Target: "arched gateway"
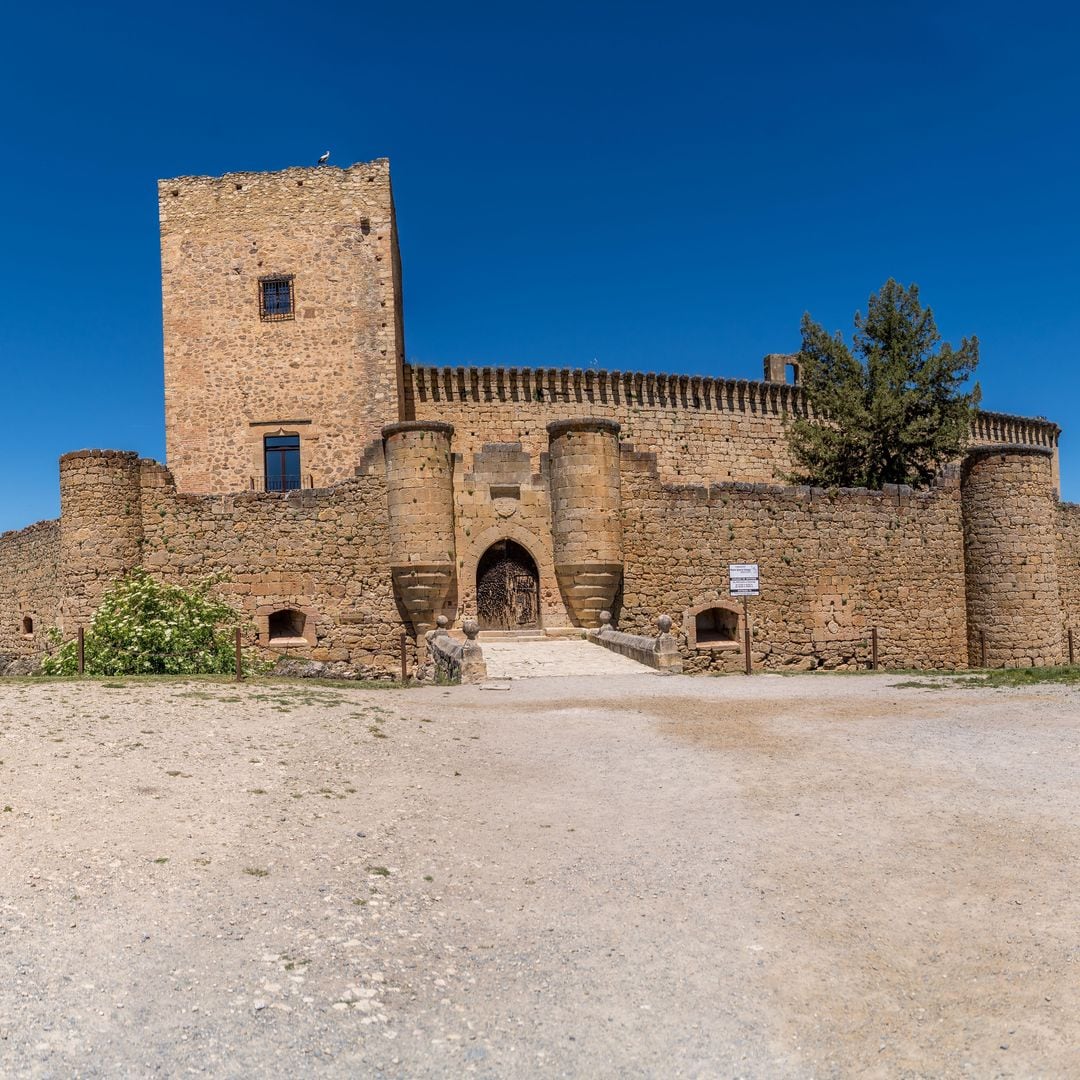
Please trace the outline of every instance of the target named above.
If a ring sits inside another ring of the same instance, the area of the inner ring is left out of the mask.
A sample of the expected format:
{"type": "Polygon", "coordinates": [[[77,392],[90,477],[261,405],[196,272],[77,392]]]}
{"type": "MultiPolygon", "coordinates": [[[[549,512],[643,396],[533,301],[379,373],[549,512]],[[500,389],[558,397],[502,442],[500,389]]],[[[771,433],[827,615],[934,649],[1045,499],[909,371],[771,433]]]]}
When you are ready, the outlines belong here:
{"type": "Polygon", "coordinates": [[[526,629],[539,627],[539,574],[535,561],[525,548],[512,540],[504,539],[490,545],[478,562],[476,582],[477,614],[481,629],[526,629]]]}

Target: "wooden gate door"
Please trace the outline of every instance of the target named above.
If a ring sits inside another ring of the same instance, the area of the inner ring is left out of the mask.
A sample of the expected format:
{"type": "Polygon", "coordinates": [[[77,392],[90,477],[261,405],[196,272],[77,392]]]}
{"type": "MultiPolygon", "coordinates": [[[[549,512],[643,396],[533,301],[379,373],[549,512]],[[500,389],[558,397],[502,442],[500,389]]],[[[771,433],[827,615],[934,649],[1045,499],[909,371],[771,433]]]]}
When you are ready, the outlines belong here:
{"type": "Polygon", "coordinates": [[[481,629],[518,629],[537,628],[539,624],[539,577],[536,564],[525,548],[511,540],[503,540],[492,545],[481,558],[477,570],[477,603],[478,619],[481,629]]]}

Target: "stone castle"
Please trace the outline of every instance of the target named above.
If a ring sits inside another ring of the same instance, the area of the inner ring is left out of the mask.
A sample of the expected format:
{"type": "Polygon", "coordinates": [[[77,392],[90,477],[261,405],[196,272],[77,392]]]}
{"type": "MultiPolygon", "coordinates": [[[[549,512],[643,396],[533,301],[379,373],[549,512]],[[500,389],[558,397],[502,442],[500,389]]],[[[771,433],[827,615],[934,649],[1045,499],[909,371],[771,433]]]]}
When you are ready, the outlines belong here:
{"type": "Polygon", "coordinates": [[[767,356],[762,382],[614,371],[496,367],[416,367],[405,362],[400,263],[388,161],[351,166],[179,178],[159,183],[167,466],[123,451],[79,450],[60,460],[61,517],[0,536],[0,653],[27,658],[44,652],[50,626],[69,637],[89,621],[104,590],[135,565],[178,584],[221,572],[221,591],[251,618],[251,642],[267,652],[322,660],[370,677],[397,673],[401,632],[414,643],[444,614],[456,628],[467,615],[489,628],[593,628],[606,608],[621,631],[652,634],[658,615],[669,614],[686,671],[742,669],[744,607],[729,594],[728,564],[758,562],[763,587],[750,606],[753,662],[770,670],[863,664],[875,627],[882,665],[933,668],[1061,663],[1068,658],[1069,627],[1080,627],[1080,507],[1058,501],[1057,426],[1044,420],[981,412],[964,462],[945,471],[933,490],[830,490],[789,486],[785,420],[806,410],[793,357],[767,356]]]}

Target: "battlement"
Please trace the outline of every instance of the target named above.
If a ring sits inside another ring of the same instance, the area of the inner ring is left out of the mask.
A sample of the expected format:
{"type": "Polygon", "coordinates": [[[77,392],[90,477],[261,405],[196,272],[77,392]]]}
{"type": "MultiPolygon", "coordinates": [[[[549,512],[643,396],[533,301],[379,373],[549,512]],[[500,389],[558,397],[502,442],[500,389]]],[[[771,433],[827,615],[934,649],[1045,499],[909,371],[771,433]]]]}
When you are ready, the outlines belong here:
{"type": "MultiPolygon", "coordinates": [[[[475,446],[512,434],[537,461],[546,448],[544,425],[553,420],[584,416],[605,417],[621,424],[623,438],[633,443],[638,451],[655,455],[660,477],[667,483],[756,482],[776,484],[795,471],[787,449],[786,424],[789,418],[815,415],[801,386],[791,383],[662,373],[559,368],[405,365],[403,370],[405,415],[418,419],[444,419],[454,423],[462,439],[475,446]]],[[[1026,445],[1051,449],[1054,453],[1054,477],[1058,476],[1056,448],[1061,429],[1049,420],[980,411],[972,427],[971,443],[1026,445]]]]}
{"type": "Polygon", "coordinates": [[[804,392],[796,385],[767,381],[658,373],[612,371],[588,368],[424,366],[405,365],[406,402],[412,404],[445,401],[567,403],[575,402],[602,405],[652,406],[681,409],[805,414],[808,407],[804,392]]]}

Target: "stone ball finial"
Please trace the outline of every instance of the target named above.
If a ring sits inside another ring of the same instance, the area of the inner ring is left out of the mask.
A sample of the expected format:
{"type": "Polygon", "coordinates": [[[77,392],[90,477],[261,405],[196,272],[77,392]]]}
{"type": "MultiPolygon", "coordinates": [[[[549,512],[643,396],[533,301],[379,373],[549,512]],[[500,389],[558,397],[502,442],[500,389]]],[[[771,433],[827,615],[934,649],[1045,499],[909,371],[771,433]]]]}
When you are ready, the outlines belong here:
{"type": "Polygon", "coordinates": [[[449,619],[444,615],[439,615],[436,620],[436,624],[440,630],[445,631],[449,625],[449,619]]]}
{"type": "Polygon", "coordinates": [[[657,625],[661,633],[662,634],[666,634],[671,630],[672,622],[671,617],[663,613],[657,620],[657,625]]]}
{"type": "Polygon", "coordinates": [[[610,611],[604,610],[599,613],[599,621],[602,626],[606,626],[610,624],[612,619],[612,615],[610,611]]]}
{"type": "Polygon", "coordinates": [[[474,618],[468,618],[463,621],[462,628],[464,633],[469,641],[474,641],[479,633],[479,624],[474,618]]]}

